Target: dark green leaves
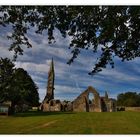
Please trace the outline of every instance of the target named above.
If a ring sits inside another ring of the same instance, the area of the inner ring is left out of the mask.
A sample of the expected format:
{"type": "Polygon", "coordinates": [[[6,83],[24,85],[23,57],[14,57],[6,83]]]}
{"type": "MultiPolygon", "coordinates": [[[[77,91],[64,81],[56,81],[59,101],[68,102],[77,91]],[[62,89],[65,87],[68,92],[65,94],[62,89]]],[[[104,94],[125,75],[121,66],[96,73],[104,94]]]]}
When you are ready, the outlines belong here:
{"type": "Polygon", "coordinates": [[[140,106],[140,94],[138,94],[135,92],[125,92],[127,93],[122,93],[117,96],[117,105],[120,106],[135,107],[136,107],[140,106]]]}
{"type": "Polygon", "coordinates": [[[0,103],[4,101],[11,101],[12,103],[12,105],[16,105],[20,103],[25,104],[23,103],[30,105],[30,106],[34,106],[38,105],[39,99],[38,89],[36,85],[28,74],[24,69],[20,68],[16,69],[15,67],[14,69],[14,65],[9,59],[5,58],[1,58],[0,61],[0,103]]]}
{"type": "Polygon", "coordinates": [[[110,64],[113,69],[114,65],[113,58],[115,56],[119,57],[123,61],[128,61],[140,56],[140,10],[139,6],[8,6],[2,6],[0,9],[1,13],[0,22],[1,25],[6,26],[6,24],[12,25],[13,29],[12,35],[7,37],[13,41],[10,50],[14,50],[15,54],[15,59],[19,53],[22,56],[23,52],[22,46],[25,45],[28,47],[32,46],[29,41],[27,37],[27,33],[31,27],[36,27],[36,33],[41,33],[46,30],[48,35],[48,42],[51,43],[55,42],[55,38],[54,33],[55,29],[58,29],[61,33],[63,37],[70,36],[72,39],[70,43],[70,49],[72,49],[73,57],[67,62],[70,64],[77,58],[79,53],[80,53],[80,49],[91,49],[95,53],[102,50],[102,54],[97,58],[99,58],[97,63],[91,72],[92,75],[102,70],[106,65],[110,64]]]}

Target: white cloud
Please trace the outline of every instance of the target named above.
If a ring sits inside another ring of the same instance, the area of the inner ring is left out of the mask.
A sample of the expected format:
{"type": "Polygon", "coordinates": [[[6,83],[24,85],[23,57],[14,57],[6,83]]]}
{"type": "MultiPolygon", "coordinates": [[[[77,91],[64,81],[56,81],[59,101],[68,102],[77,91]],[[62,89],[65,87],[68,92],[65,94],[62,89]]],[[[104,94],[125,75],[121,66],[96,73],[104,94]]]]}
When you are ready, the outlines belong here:
{"type": "Polygon", "coordinates": [[[48,73],[49,67],[50,66],[46,63],[47,64],[38,64],[30,62],[21,62],[17,61],[19,62],[15,62],[15,65],[18,69],[19,67],[24,69],[28,71],[37,72],[43,72],[48,73]]]}
{"type": "Polygon", "coordinates": [[[40,102],[42,102],[46,94],[46,89],[44,88],[39,88],[38,92],[39,91],[40,98],[40,102]]]}
{"type": "Polygon", "coordinates": [[[3,58],[7,57],[11,59],[13,58],[13,54],[15,53],[9,51],[7,47],[1,46],[0,47],[0,57],[4,57],[3,58]]]}
{"type": "Polygon", "coordinates": [[[125,70],[123,71],[117,71],[117,67],[116,69],[106,69],[101,72],[101,75],[111,78],[112,78],[119,82],[119,81],[123,82],[121,81],[128,81],[126,82],[131,81],[139,81],[140,80],[139,77],[132,75],[134,76],[132,76],[123,72],[125,72],[125,70]]]}
{"type": "MultiPolygon", "coordinates": [[[[108,69],[110,68],[105,69],[100,73],[93,77],[89,76],[88,73],[92,68],[92,67],[96,61],[96,55],[89,51],[83,51],[79,55],[77,59],[70,66],[66,64],[67,60],[71,57],[71,50],[68,49],[70,38],[63,39],[58,32],[55,32],[56,36],[56,43],[49,45],[48,43],[47,36],[42,36],[40,35],[36,36],[36,34],[31,31],[29,36],[29,40],[33,47],[30,49],[24,47],[24,55],[18,57],[17,62],[15,62],[16,66],[23,68],[28,71],[31,75],[33,79],[39,87],[39,92],[41,100],[43,99],[46,93],[46,88],[47,76],[52,56],[54,58],[55,72],[56,79],[55,92],[56,97],[64,98],[69,96],[69,98],[74,98],[86,89],[90,85],[94,87],[98,90],[103,90],[101,91],[110,90],[112,98],[114,93],[121,90],[127,90],[126,86],[120,84],[120,82],[126,84],[135,83],[137,86],[140,81],[139,75],[134,72],[140,73],[139,66],[139,59],[136,59],[130,66],[126,65],[126,66],[120,64],[115,67],[115,69],[108,69]],[[132,72],[126,68],[131,67],[132,72]],[[43,75],[47,75],[46,76],[43,77],[43,75]]],[[[13,54],[7,50],[9,44],[6,39],[0,38],[1,45],[0,46],[0,56],[5,57],[12,57],[13,54]]]]}
{"type": "Polygon", "coordinates": [[[37,82],[38,85],[40,80],[41,81],[46,82],[47,81],[47,77],[46,75],[46,80],[44,77],[40,77],[42,76],[35,74],[37,75],[32,75],[32,79],[37,82]]]}
{"type": "Polygon", "coordinates": [[[11,59],[13,58],[13,56],[14,52],[10,51],[9,50],[10,45],[8,41],[4,41],[8,38],[4,37],[1,36],[0,39],[0,57],[4,57],[3,58],[7,57],[11,59]]]}
{"type": "Polygon", "coordinates": [[[56,94],[59,93],[77,93],[77,88],[76,87],[66,86],[62,85],[64,86],[60,85],[55,85],[56,94]],[[58,91],[60,92],[57,92],[58,91]]]}

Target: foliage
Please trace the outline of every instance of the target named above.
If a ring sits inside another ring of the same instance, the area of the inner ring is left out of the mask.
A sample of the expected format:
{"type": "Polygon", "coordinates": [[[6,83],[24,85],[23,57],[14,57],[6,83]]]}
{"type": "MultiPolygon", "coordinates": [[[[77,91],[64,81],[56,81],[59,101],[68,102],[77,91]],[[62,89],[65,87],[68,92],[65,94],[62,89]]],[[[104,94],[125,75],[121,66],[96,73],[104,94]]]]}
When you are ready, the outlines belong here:
{"type": "Polygon", "coordinates": [[[122,93],[117,96],[117,105],[120,106],[132,107],[136,107],[140,106],[140,94],[138,94],[135,92],[125,92],[127,93],[122,93]]]}
{"type": "Polygon", "coordinates": [[[12,88],[11,86],[12,76],[14,72],[14,64],[7,58],[3,59],[2,57],[0,60],[0,103],[4,101],[9,98],[9,92],[10,92],[12,88]]]}
{"type": "Polygon", "coordinates": [[[38,90],[37,92],[37,87],[31,78],[26,71],[21,68],[16,69],[15,67],[14,69],[14,64],[7,58],[3,59],[2,57],[0,60],[0,102],[9,101],[11,101],[13,106],[17,104],[23,104],[25,103],[32,106],[38,105],[39,99],[38,90]]]}
{"type": "Polygon", "coordinates": [[[0,25],[5,26],[9,25],[12,26],[13,31],[11,36],[8,36],[9,39],[12,39],[13,43],[11,45],[10,50],[15,50],[15,59],[18,54],[23,54],[23,50],[22,45],[26,45],[28,47],[32,47],[28,39],[27,34],[30,28],[35,27],[36,29],[36,33],[42,34],[42,32],[46,30],[48,35],[48,39],[49,43],[55,42],[55,37],[53,34],[54,30],[58,29],[61,33],[63,37],[70,36],[72,39],[70,44],[70,48],[72,48],[72,52],[73,56],[69,59],[68,64],[71,64],[78,55],[81,49],[90,49],[94,52],[101,52],[101,56],[99,58],[93,69],[89,74],[94,74],[100,71],[104,68],[106,68],[106,64],[110,64],[113,69],[114,65],[113,59],[115,55],[123,61],[128,61],[140,56],[140,26],[139,22],[140,18],[140,10],[139,6],[1,6],[0,9],[1,14],[0,21],[0,25]]]}
{"type": "Polygon", "coordinates": [[[29,75],[24,69],[20,68],[18,68],[17,70],[16,68],[13,78],[13,83],[14,91],[17,95],[20,94],[20,98],[22,98],[18,101],[16,101],[22,104],[24,103],[29,105],[32,106],[38,106],[39,98],[38,92],[37,89],[38,89],[37,87],[29,75]]]}

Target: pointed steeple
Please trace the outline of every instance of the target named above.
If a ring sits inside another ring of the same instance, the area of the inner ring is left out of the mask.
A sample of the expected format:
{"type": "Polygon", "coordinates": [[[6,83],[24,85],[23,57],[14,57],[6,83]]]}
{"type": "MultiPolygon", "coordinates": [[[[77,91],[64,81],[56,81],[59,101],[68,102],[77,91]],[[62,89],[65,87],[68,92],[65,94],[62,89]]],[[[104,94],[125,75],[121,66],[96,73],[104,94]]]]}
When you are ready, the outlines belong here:
{"type": "Polygon", "coordinates": [[[48,101],[52,99],[54,99],[54,81],[55,77],[54,66],[53,57],[50,65],[50,68],[48,74],[48,78],[47,87],[46,96],[44,100],[47,101],[48,101]]]}
{"type": "Polygon", "coordinates": [[[52,59],[49,72],[54,72],[54,66],[53,57],[52,59]]]}
{"type": "Polygon", "coordinates": [[[108,99],[108,94],[106,90],[105,93],[105,99],[108,99]]]}

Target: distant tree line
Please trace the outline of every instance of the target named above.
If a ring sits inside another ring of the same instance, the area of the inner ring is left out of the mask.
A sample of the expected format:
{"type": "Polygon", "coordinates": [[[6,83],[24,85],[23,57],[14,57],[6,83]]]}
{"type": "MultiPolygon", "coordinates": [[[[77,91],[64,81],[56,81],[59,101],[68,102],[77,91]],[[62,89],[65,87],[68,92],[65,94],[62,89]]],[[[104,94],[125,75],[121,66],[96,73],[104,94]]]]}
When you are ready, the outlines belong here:
{"type": "Polygon", "coordinates": [[[140,93],[132,92],[125,92],[127,93],[122,93],[117,96],[117,105],[119,106],[134,107],[140,107],[140,93]]]}
{"type": "Polygon", "coordinates": [[[38,89],[36,85],[28,73],[22,68],[15,68],[15,67],[14,63],[9,60],[11,59],[5,58],[0,58],[0,103],[2,103],[6,101],[11,101],[12,107],[13,109],[15,106],[16,105],[21,105],[25,104],[31,106],[37,106],[39,103],[39,98],[38,89]]]}

